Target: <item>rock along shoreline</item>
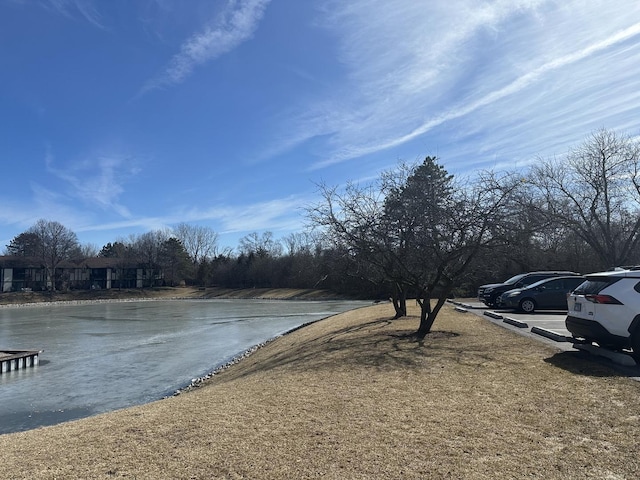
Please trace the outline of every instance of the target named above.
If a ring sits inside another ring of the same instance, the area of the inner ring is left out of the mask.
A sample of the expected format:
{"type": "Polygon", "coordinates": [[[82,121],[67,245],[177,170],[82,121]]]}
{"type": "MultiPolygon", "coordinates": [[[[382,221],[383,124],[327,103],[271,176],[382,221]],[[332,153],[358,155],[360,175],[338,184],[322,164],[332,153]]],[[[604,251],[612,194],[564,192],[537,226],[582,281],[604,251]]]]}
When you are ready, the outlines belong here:
{"type": "Polygon", "coordinates": [[[200,377],[192,379],[190,383],[184,387],[178,389],[171,395],[163,397],[164,399],[177,396],[181,394],[194,390],[204,385],[204,383],[218,374],[237,364],[268,344],[278,339],[291,333],[306,327],[312,324],[331,317],[335,315],[331,315],[320,319],[303,323],[265,341],[259,343],[234,356],[229,360],[224,362],[208,373],[200,377]]]}

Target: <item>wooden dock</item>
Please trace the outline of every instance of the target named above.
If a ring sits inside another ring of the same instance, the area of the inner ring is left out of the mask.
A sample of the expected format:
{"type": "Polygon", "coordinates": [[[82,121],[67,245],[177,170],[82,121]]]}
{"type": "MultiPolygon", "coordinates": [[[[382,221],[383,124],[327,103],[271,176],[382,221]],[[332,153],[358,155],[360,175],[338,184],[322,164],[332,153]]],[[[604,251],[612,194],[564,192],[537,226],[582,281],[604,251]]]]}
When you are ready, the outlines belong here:
{"type": "Polygon", "coordinates": [[[38,365],[39,361],[39,355],[43,351],[22,351],[0,350],[0,374],[3,374],[13,370],[32,367],[38,365]]]}

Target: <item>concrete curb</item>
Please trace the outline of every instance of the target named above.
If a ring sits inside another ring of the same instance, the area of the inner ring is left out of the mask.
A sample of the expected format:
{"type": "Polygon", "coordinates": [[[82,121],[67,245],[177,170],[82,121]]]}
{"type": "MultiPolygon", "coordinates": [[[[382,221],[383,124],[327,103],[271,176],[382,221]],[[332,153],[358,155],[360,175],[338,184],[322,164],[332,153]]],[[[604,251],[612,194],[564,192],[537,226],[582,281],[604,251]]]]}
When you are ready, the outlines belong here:
{"type": "Polygon", "coordinates": [[[510,324],[519,328],[529,328],[529,325],[525,322],[509,317],[503,317],[503,322],[510,324]]]}
{"type": "Polygon", "coordinates": [[[459,303],[458,305],[466,309],[471,309],[476,308],[471,305],[463,303],[459,303]]]}
{"type": "MultiPolygon", "coordinates": [[[[538,337],[538,341],[543,341],[549,344],[556,342],[555,348],[565,352],[581,352],[594,355],[593,360],[603,362],[609,361],[611,365],[615,365],[618,371],[635,380],[640,381],[640,362],[636,362],[634,358],[628,354],[605,349],[594,344],[582,344],[570,335],[549,329],[536,326],[531,327],[529,323],[518,319],[516,315],[509,317],[506,311],[504,315],[498,312],[484,309],[476,304],[469,304],[448,299],[449,303],[465,308],[469,307],[468,312],[480,316],[485,316],[491,318],[493,323],[518,332],[523,335],[531,337],[538,337]]],[[[538,319],[534,318],[530,321],[534,324],[538,323],[538,319]]]]}
{"type": "Polygon", "coordinates": [[[556,332],[543,328],[535,326],[531,328],[531,332],[545,337],[553,340],[557,342],[568,342],[571,340],[567,336],[559,334],[556,332]]]}
{"type": "Polygon", "coordinates": [[[461,302],[454,300],[449,299],[445,302],[452,304],[456,306],[459,306],[468,310],[477,310],[485,307],[476,306],[466,303],[461,302]]]}

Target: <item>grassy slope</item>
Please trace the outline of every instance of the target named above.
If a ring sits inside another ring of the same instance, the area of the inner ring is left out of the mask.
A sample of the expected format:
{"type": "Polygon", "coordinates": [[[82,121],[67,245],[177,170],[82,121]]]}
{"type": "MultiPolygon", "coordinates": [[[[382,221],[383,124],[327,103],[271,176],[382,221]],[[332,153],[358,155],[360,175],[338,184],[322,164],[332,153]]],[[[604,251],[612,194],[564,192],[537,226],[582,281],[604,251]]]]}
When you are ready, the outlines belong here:
{"type": "Polygon", "coordinates": [[[419,343],[406,336],[417,327],[417,311],[413,310],[410,318],[390,322],[391,306],[379,305],[335,316],[279,338],[190,393],[146,405],[33,431],[0,436],[0,478],[336,478],[598,478],[637,478],[640,468],[637,447],[640,440],[640,385],[576,353],[560,353],[552,348],[499,327],[482,318],[445,308],[435,324],[435,332],[419,343]]]}

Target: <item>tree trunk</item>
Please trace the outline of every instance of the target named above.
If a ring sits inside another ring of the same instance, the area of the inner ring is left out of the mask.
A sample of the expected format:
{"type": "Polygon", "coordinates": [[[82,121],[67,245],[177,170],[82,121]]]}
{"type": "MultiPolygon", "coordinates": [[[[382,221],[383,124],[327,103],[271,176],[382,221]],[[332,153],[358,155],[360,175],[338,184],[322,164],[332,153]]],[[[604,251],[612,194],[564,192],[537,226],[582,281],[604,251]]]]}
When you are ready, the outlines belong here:
{"type": "Polygon", "coordinates": [[[421,309],[420,324],[415,336],[421,340],[425,338],[425,336],[431,332],[431,329],[439,311],[446,301],[448,294],[444,294],[439,297],[434,308],[431,307],[431,296],[429,292],[424,292],[418,300],[421,309]]]}
{"type": "Polygon", "coordinates": [[[427,314],[423,309],[421,315],[420,324],[417,332],[416,333],[416,337],[421,340],[425,338],[430,332],[436,316],[431,312],[427,314]]]}
{"type": "Polygon", "coordinates": [[[398,319],[407,315],[406,296],[406,289],[402,288],[402,286],[396,284],[392,296],[392,302],[394,307],[395,313],[394,319],[398,319]]]}

